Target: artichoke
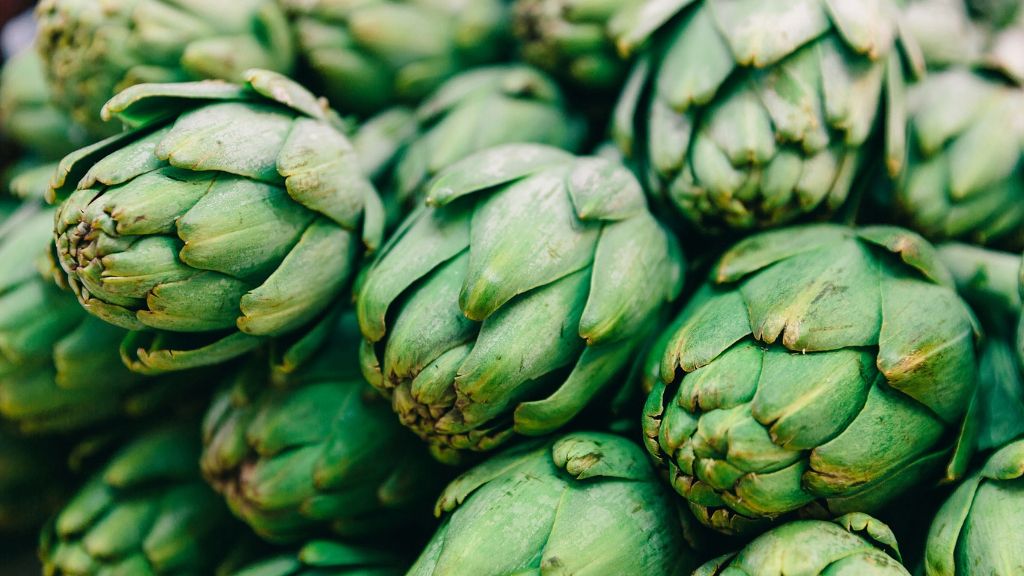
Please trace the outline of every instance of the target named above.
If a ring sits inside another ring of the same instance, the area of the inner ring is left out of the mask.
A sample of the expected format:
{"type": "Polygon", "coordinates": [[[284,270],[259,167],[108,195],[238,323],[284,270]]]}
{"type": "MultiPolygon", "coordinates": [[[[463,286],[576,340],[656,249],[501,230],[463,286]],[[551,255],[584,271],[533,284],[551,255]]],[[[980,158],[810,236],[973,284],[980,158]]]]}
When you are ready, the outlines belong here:
{"type": "Polygon", "coordinates": [[[62,464],[52,446],[40,444],[36,441],[29,441],[0,429],[0,535],[10,536],[11,534],[37,530],[52,513],[57,510],[63,495],[63,488],[58,480],[62,464]]]}
{"type": "Polygon", "coordinates": [[[411,524],[408,513],[419,505],[425,510],[444,478],[424,447],[392,417],[387,404],[361,378],[358,362],[359,333],[353,315],[342,316],[331,337],[314,359],[288,375],[277,374],[278,386],[268,386],[271,376],[265,367],[254,361],[241,370],[232,383],[216,397],[207,414],[203,429],[205,447],[200,464],[205,477],[227,500],[230,508],[263,538],[275,542],[293,542],[327,529],[344,536],[365,536],[411,524]]]}
{"type": "Polygon", "coordinates": [[[979,471],[960,484],[938,512],[929,531],[925,553],[925,572],[927,576],[1008,576],[1020,574],[1024,561],[1024,534],[1018,529],[1024,510],[1024,439],[1009,444],[993,454],[979,471]]]}
{"type": "Polygon", "coordinates": [[[239,570],[231,572],[229,576],[399,576],[404,573],[400,563],[396,562],[392,555],[375,549],[360,547],[351,544],[322,540],[308,542],[295,554],[285,553],[256,562],[239,570]]]}
{"type": "Polygon", "coordinates": [[[8,137],[34,155],[45,161],[54,161],[89,142],[88,137],[83,128],[72,122],[67,114],[53,104],[41,59],[34,50],[26,49],[18,53],[5,62],[0,77],[0,127],[8,137]]]}
{"type": "Polygon", "coordinates": [[[426,193],[427,206],[410,215],[366,272],[357,295],[357,314],[365,341],[361,351],[364,376],[389,397],[402,422],[427,441],[438,458],[451,463],[464,451],[487,451],[516,435],[540,435],[559,429],[600,397],[624,386],[631,358],[680,289],[683,272],[678,246],[647,210],[640,185],[626,168],[603,158],[581,158],[549,146],[511,143],[474,154],[441,173],[426,193]]]}
{"type": "Polygon", "coordinates": [[[39,545],[44,576],[80,576],[115,574],[149,575],[158,576],[176,574],[210,574],[226,555],[241,532],[216,494],[203,483],[198,471],[199,440],[191,426],[176,424],[157,428],[138,436],[116,453],[79,491],[43,531],[39,545]]]}
{"type": "Polygon", "coordinates": [[[214,364],[246,353],[268,338],[303,330],[319,321],[346,290],[364,251],[378,246],[384,222],[383,207],[371,183],[365,177],[340,121],[323,103],[293,82],[273,72],[254,70],[244,86],[215,81],[130,87],[108,103],[103,112],[136,128],[66,156],[51,183],[50,198],[65,199],[56,216],[55,233],[59,261],[75,294],[88,312],[132,332],[123,344],[125,360],[133,370],[150,373],[214,364]]]}
{"type": "Polygon", "coordinates": [[[407,576],[439,576],[472,574],[476,576],[507,576],[515,574],[678,575],[689,574],[696,564],[696,554],[685,530],[685,516],[678,514],[668,490],[658,480],[639,447],[621,437],[606,434],[578,432],[552,440],[529,442],[490,458],[453,481],[440,496],[434,512],[448,515],[407,576]]]}
{"type": "Polygon", "coordinates": [[[317,90],[325,94],[338,110],[363,114],[375,112],[391,104],[416,101],[429,93],[446,79],[463,69],[497,60],[502,56],[509,33],[506,29],[507,10],[503,0],[285,0],[280,1],[292,18],[300,52],[313,77],[317,90]]]}
{"type": "Polygon", "coordinates": [[[521,45],[521,52],[527,61],[583,88],[595,90],[617,89],[628,70],[628,65],[619,55],[609,29],[610,22],[617,13],[639,6],[645,0],[516,0],[514,7],[514,32],[521,45]]]}
{"type": "Polygon", "coordinates": [[[289,73],[294,66],[295,50],[287,19],[275,0],[233,0],[227,4],[198,0],[40,0],[36,10],[39,30],[38,47],[45,62],[55,102],[95,136],[107,136],[120,131],[118,126],[100,122],[100,111],[106,101],[125,88],[139,83],[161,83],[212,78],[241,81],[247,68],[263,68],[289,73]]]}
{"type": "Polygon", "coordinates": [[[691,224],[706,232],[720,233],[780,226],[807,215],[827,216],[843,204],[859,171],[872,169],[876,147],[864,145],[884,130],[885,161],[891,173],[898,173],[903,155],[905,121],[902,98],[904,75],[899,46],[904,43],[897,26],[899,0],[795,0],[739,3],[722,0],[649,1],[618,15],[612,23],[620,50],[630,54],[647,44],[626,83],[614,114],[614,136],[626,154],[638,160],[649,179],[651,192],[691,224]]]}
{"type": "Polygon", "coordinates": [[[394,190],[399,202],[406,206],[416,204],[427,182],[448,166],[476,152],[502,144],[519,143],[534,143],[550,145],[576,152],[581,146],[585,130],[583,122],[569,109],[558,86],[544,74],[528,66],[514,64],[486,67],[465,72],[446,82],[416,109],[417,134],[399,154],[394,171],[394,190]]]}
{"type": "Polygon", "coordinates": [[[779,517],[797,515],[833,517],[852,511],[874,511],[915,485],[934,480],[959,478],[970,454],[969,437],[959,437],[967,406],[975,391],[977,327],[969,308],[955,293],[949,271],[938,261],[934,248],[914,233],[891,227],[850,228],[822,223],[762,233],[733,246],[712,269],[710,281],[701,287],[651,356],[652,391],[644,408],[643,425],[647,449],[701,522],[723,533],[748,533],[779,517]]]}
{"type": "Polygon", "coordinates": [[[797,574],[811,576],[911,576],[902,563],[896,540],[888,526],[863,513],[851,513],[831,521],[821,520],[799,520],[779,526],[755,539],[738,552],[712,560],[694,572],[692,576],[784,576],[797,574]]]}

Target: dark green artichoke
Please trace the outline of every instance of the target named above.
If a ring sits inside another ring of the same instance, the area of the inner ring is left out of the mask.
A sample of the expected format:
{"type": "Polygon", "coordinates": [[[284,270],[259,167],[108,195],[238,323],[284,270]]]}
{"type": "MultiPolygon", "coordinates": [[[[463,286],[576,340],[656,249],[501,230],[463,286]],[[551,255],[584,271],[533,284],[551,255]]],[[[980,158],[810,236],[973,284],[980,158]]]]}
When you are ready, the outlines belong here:
{"type": "Polygon", "coordinates": [[[319,353],[299,370],[275,377],[279,385],[271,385],[271,374],[257,361],[250,362],[215,399],[203,423],[205,447],[200,465],[207,480],[226,497],[229,507],[264,539],[290,543],[329,530],[344,536],[366,536],[411,525],[410,514],[419,506],[424,512],[445,478],[423,445],[395,420],[387,405],[361,377],[358,361],[359,333],[354,317],[345,314],[319,353]]]}
{"type": "Polygon", "coordinates": [[[247,566],[240,570],[230,572],[228,576],[399,576],[405,573],[402,565],[391,554],[373,549],[356,546],[351,544],[322,540],[308,542],[296,553],[286,553],[274,556],[247,566]]]}
{"type": "Polygon", "coordinates": [[[648,212],[640,185],[625,167],[603,158],[582,158],[545,145],[511,144],[473,154],[440,174],[426,193],[427,206],[410,215],[367,271],[358,294],[357,312],[364,338],[362,366],[368,381],[388,396],[403,423],[429,442],[437,457],[450,462],[463,450],[489,451],[515,434],[540,435],[559,429],[591,404],[628,384],[624,376],[641,344],[679,291],[684,270],[676,242],[648,212]]]}
{"type": "Polygon", "coordinates": [[[634,8],[642,4],[645,0],[516,0],[514,4],[514,32],[520,43],[520,48],[525,60],[581,87],[596,90],[618,89],[628,70],[628,64],[618,53],[608,25],[617,13],[634,8]]]}
{"type": "Polygon", "coordinates": [[[415,113],[417,133],[400,153],[394,171],[394,192],[402,206],[417,204],[428,181],[445,168],[476,152],[502,144],[521,143],[545,144],[573,151],[580,149],[585,132],[583,121],[570,110],[558,86],[544,74],[528,66],[512,64],[480,68],[462,73],[446,82],[419,106],[415,113]]]}
{"type": "Polygon", "coordinates": [[[648,450],[700,521],[724,533],[744,533],[764,526],[771,520],[794,515],[833,517],[849,512],[876,510],[918,484],[960,477],[970,454],[970,439],[959,437],[966,410],[975,391],[977,330],[970,309],[955,293],[949,271],[939,262],[934,248],[914,233],[891,227],[848,228],[836,225],[805,225],[756,235],[732,247],[713,268],[708,283],[701,287],[651,357],[652,390],[644,410],[643,424],[648,450]]]}
{"type": "Polygon", "coordinates": [[[823,576],[911,576],[902,563],[896,540],[888,526],[865,514],[851,513],[830,521],[822,520],[798,520],[777,527],[753,540],[738,552],[715,559],[696,570],[692,576],[788,576],[792,575],[823,576]]]}
{"type": "Polygon", "coordinates": [[[932,524],[925,553],[925,575],[931,576],[1018,576],[1024,563],[1024,533],[1019,529],[1024,513],[1024,440],[1019,440],[1004,447],[991,456],[981,469],[959,485],[940,509],[932,524]]]}
{"type": "Polygon", "coordinates": [[[60,454],[50,445],[24,439],[4,430],[0,430],[0,535],[4,536],[37,530],[60,505],[64,491],[60,482],[61,464],[60,454]]]}
{"type": "Polygon", "coordinates": [[[654,195],[674,208],[689,223],[706,232],[742,231],[783,225],[805,216],[826,216],[837,210],[847,198],[856,175],[885,160],[890,173],[898,173],[904,154],[903,69],[898,21],[900,0],[791,0],[783,2],[735,2],[724,0],[649,1],[613,20],[618,45],[624,53],[639,52],[639,60],[625,86],[614,116],[614,135],[626,154],[640,161],[654,195]],[[885,143],[867,145],[876,136],[885,143]]]}
{"type": "Polygon", "coordinates": [[[144,83],[160,83],[215,78],[239,82],[249,68],[264,68],[288,74],[294,66],[295,48],[286,17],[274,0],[232,0],[226,3],[191,0],[41,0],[36,10],[39,31],[38,47],[45,60],[55,102],[70,112],[74,120],[84,126],[95,136],[111,135],[119,131],[119,126],[100,122],[100,110],[108,99],[129,86],[144,83]]]}
{"type": "Polygon", "coordinates": [[[79,491],[42,532],[39,552],[45,576],[137,575],[208,574],[223,560],[242,533],[217,495],[202,481],[197,464],[200,450],[199,438],[192,426],[168,425],[137,436],[121,449],[79,491]]]}
{"type": "Polygon", "coordinates": [[[444,521],[407,576],[505,576],[535,574],[586,574],[596,576],[658,575],[681,576],[694,569],[698,558],[686,531],[685,518],[676,510],[670,491],[660,483],[639,447],[623,438],[609,434],[578,432],[552,440],[530,442],[494,456],[454,480],[439,497],[435,513],[446,513],[444,521]]]}
{"type": "Polygon", "coordinates": [[[476,65],[497,61],[504,53],[509,34],[507,27],[507,9],[504,0],[292,0],[279,0],[292,18],[300,51],[313,76],[315,88],[326,95],[334,106],[345,112],[371,113],[396,103],[413,102],[427,95],[446,79],[460,71],[476,65]]]}
{"type": "Polygon", "coordinates": [[[63,200],[56,219],[57,253],[73,290],[86,310],[111,323],[133,331],[124,344],[125,361],[136,372],[159,372],[218,363],[250,351],[268,338],[303,330],[321,320],[347,289],[365,250],[379,246],[384,221],[383,206],[371,183],[365,177],[340,121],[322,102],[293,82],[270,71],[250,71],[244,86],[215,81],[135,86],[121,93],[104,107],[104,113],[136,128],[67,156],[51,182],[51,197],[63,200]]]}

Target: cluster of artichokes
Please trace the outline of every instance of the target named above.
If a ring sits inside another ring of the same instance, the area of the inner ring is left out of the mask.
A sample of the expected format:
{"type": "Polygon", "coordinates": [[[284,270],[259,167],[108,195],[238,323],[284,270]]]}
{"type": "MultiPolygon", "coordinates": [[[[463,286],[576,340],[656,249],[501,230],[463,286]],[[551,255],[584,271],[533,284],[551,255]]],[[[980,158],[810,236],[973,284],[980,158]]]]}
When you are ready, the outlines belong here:
{"type": "Polygon", "coordinates": [[[737,576],[829,575],[1020,576],[1024,567],[1024,264],[1024,0],[161,0],[40,0],[19,16],[0,9],[0,538],[0,564],[20,575],[400,576],[737,576]]]}

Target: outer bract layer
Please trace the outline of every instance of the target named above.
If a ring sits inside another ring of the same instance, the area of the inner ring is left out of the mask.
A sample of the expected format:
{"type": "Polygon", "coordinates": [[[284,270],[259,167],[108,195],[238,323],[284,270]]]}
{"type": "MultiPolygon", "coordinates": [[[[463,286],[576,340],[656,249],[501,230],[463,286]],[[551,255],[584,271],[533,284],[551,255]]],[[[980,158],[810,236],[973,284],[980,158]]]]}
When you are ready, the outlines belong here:
{"type": "Polygon", "coordinates": [[[614,133],[625,154],[640,159],[655,195],[679,211],[686,220],[709,233],[780,226],[808,214],[828,215],[845,202],[857,172],[883,160],[870,155],[877,148],[864,146],[884,128],[885,160],[891,173],[898,173],[903,156],[905,122],[902,98],[904,75],[897,22],[900,0],[793,0],[762,2],[737,2],[726,0],[659,0],[644,3],[612,21],[621,51],[631,53],[648,44],[626,84],[615,114],[614,133]]]}
{"type": "Polygon", "coordinates": [[[67,156],[51,182],[51,198],[64,200],[56,219],[57,254],[73,290],[89,313],[134,332],[123,348],[127,364],[136,371],[157,372],[217,363],[249,351],[267,338],[303,330],[319,320],[347,289],[364,252],[379,246],[384,219],[381,201],[365,176],[338,119],[324,103],[296,84],[274,72],[251,70],[243,86],[218,81],[139,85],[124,91],[106,105],[104,112],[135,128],[67,156]]]}
{"type": "Polygon", "coordinates": [[[886,525],[865,514],[851,513],[831,521],[817,520],[797,520],[773,529],[755,539],[739,551],[713,560],[694,572],[692,576],[786,576],[798,574],[804,576],[910,576],[909,572],[902,564],[894,535],[886,525]]]}
{"type": "Polygon", "coordinates": [[[1024,533],[1017,529],[1024,515],[1024,441],[1019,440],[1010,444],[993,454],[979,471],[960,484],[935,517],[928,536],[925,558],[925,573],[929,576],[1007,576],[1019,574],[1024,562],[1024,533]]]}
{"type": "Polygon", "coordinates": [[[42,0],[36,10],[39,31],[38,48],[46,63],[55,102],[71,113],[74,120],[84,126],[95,136],[111,135],[119,131],[119,126],[100,122],[100,111],[105,102],[118,92],[134,84],[177,82],[210,78],[242,82],[244,72],[251,68],[265,68],[288,74],[294,66],[295,51],[287,20],[275,0],[232,0],[226,3],[201,0],[42,0]]]}
{"type": "Polygon", "coordinates": [[[508,40],[507,11],[504,0],[369,0],[354,2],[350,0],[279,0],[292,18],[302,56],[313,74],[318,91],[322,91],[340,111],[370,113],[396,103],[413,102],[427,95],[446,79],[460,71],[476,65],[497,61],[504,52],[508,40]]]}
{"type": "Polygon", "coordinates": [[[970,452],[970,439],[958,438],[965,412],[975,390],[977,334],[972,313],[953,290],[951,278],[930,245],[913,233],[889,226],[855,229],[832,225],[808,225],[759,234],[735,245],[714,267],[710,281],[698,291],[652,357],[655,382],[644,411],[643,427],[649,452],[701,521],[723,533],[740,533],[763,527],[769,520],[793,514],[836,516],[850,511],[874,511],[913,486],[938,480],[960,476],[970,452]]]}
{"type": "Polygon", "coordinates": [[[425,447],[393,418],[387,404],[361,377],[358,362],[359,333],[353,316],[344,316],[314,360],[272,385],[268,371],[256,358],[239,372],[232,383],[217,396],[208,411],[203,428],[205,446],[201,462],[204,475],[227,500],[229,507],[260,536],[273,542],[294,542],[329,530],[344,536],[365,536],[415,527],[409,516],[429,510],[429,501],[443,484],[446,473],[430,456],[425,447]]]}
{"type": "Polygon", "coordinates": [[[42,532],[39,554],[45,576],[85,576],[113,574],[151,575],[210,574],[242,532],[217,496],[201,479],[197,465],[200,444],[192,426],[174,425],[155,429],[136,438],[123,448],[95,475],[88,481],[42,532]]]}
{"type": "Polygon", "coordinates": [[[678,514],[669,491],[661,484],[638,446],[621,437],[596,433],[572,433],[555,440],[534,442],[511,449],[480,464],[452,482],[438,500],[435,513],[448,515],[407,576],[492,576],[582,574],[597,576],[684,576],[696,566],[696,554],[684,534],[685,517],[678,514]]]}
{"type": "Polygon", "coordinates": [[[605,158],[583,158],[546,146],[518,144],[493,148],[466,158],[440,174],[429,189],[426,206],[408,217],[367,273],[358,294],[357,313],[365,340],[362,365],[368,381],[390,397],[400,420],[429,442],[439,458],[452,461],[460,450],[490,450],[514,434],[541,435],[559,429],[604,393],[628,384],[624,374],[640,344],[681,288],[682,266],[676,243],[649,213],[639,184],[627,169],[605,158]]]}

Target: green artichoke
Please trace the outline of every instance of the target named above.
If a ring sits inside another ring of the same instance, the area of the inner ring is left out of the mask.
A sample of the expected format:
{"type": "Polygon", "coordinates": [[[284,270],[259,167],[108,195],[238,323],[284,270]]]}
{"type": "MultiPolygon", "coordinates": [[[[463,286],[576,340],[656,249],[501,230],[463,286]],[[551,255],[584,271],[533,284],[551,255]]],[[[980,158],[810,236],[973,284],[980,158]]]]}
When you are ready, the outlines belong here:
{"type": "Polygon", "coordinates": [[[618,53],[608,25],[617,13],[640,6],[645,0],[515,0],[513,29],[521,45],[521,51],[526,61],[584,88],[595,90],[617,89],[628,70],[628,64],[618,53]]]}
{"type": "Polygon", "coordinates": [[[402,567],[391,554],[373,549],[356,546],[351,544],[322,540],[306,543],[296,554],[288,553],[278,555],[249,565],[240,570],[231,572],[229,576],[399,576],[405,572],[402,567]]]}
{"type": "Polygon", "coordinates": [[[201,0],[40,0],[36,12],[39,30],[38,47],[45,62],[55,102],[95,136],[107,136],[120,131],[118,126],[100,122],[100,111],[106,101],[122,90],[134,84],[176,82],[209,78],[241,81],[247,68],[264,68],[288,74],[294,66],[295,50],[287,19],[275,0],[233,0],[225,4],[201,0]]]}
{"type": "Polygon", "coordinates": [[[369,382],[390,397],[400,420],[428,442],[438,459],[454,462],[462,451],[487,451],[515,435],[542,435],[558,429],[600,398],[628,385],[625,375],[637,349],[680,290],[684,270],[676,242],[648,212],[640,185],[627,169],[605,158],[581,158],[549,146],[511,143],[474,154],[441,173],[426,193],[427,206],[410,215],[367,271],[357,295],[357,314],[365,341],[362,351],[362,369],[369,382]]]}
{"type": "Polygon", "coordinates": [[[168,425],[138,436],[120,450],[79,491],[42,532],[40,554],[44,576],[80,576],[118,574],[145,575],[210,574],[228,553],[241,532],[216,494],[203,483],[197,466],[200,444],[192,426],[168,425]]]}
{"type": "Polygon", "coordinates": [[[123,345],[125,360],[133,370],[150,373],[214,364],[250,351],[269,337],[301,331],[318,322],[346,290],[364,252],[379,245],[384,221],[382,203],[365,176],[338,119],[321,101],[287,78],[268,71],[250,71],[245,86],[212,81],[134,86],[108,102],[103,112],[137,128],[75,152],[64,159],[51,184],[50,197],[64,200],[56,217],[56,242],[59,261],[75,294],[90,313],[132,332],[123,345]]]}
{"type": "Polygon", "coordinates": [[[888,526],[863,513],[851,513],[831,521],[819,520],[806,520],[794,521],[775,528],[755,539],[738,552],[721,557],[709,562],[694,572],[692,576],[784,576],[793,575],[822,576],[911,576],[902,563],[896,540],[888,526]]]}
{"type": "Polygon", "coordinates": [[[0,536],[37,530],[59,506],[63,495],[63,488],[59,481],[61,469],[60,458],[51,446],[23,439],[5,430],[0,430],[0,536]]]}
{"type": "Polygon", "coordinates": [[[723,533],[747,533],[783,516],[802,515],[833,517],[849,512],[876,510],[916,485],[942,478],[959,478],[970,454],[969,438],[959,436],[966,409],[975,391],[977,330],[970,309],[955,293],[948,270],[938,261],[934,248],[914,233],[891,227],[850,228],[825,224],[799,226],[752,236],[726,252],[651,357],[652,390],[644,410],[643,427],[648,450],[701,522],[723,533]]]}
{"type": "Polygon", "coordinates": [[[507,8],[503,0],[302,0],[279,0],[292,18],[300,52],[313,77],[317,91],[324,93],[335,107],[346,112],[371,113],[396,103],[413,102],[425,96],[445,80],[463,69],[497,60],[503,55],[509,34],[507,28],[507,8]]]}
{"type": "Polygon", "coordinates": [[[440,576],[457,575],[492,576],[573,574],[604,575],[687,575],[696,565],[696,554],[686,532],[685,517],[677,512],[670,493],[658,480],[639,447],[623,438],[609,434],[578,432],[554,440],[534,441],[508,450],[481,463],[452,482],[441,495],[434,512],[448,515],[407,576],[440,576]]]}
{"type": "Polygon", "coordinates": [[[5,62],[0,77],[0,127],[5,135],[25,149],[29,153],[45,161],[56,161],[66,154],[88,143],[89,139],[84,129],[71,121],[67,114],[53,104],[42,61],[37,52],[26,48],[5,62]]]}
{"type": "Polygon", "coordinates": [[[647,44],[625,86],[614,114],[614,135],[624,152],[638,161],[649,178],[651,192],[691,224],[706,232],[742,231],[782,225],[808,215],[825,216],[837,210],[847,198],[856,174],[875,165],[874,152],[883,147],[887,168],[898,174],[903,154],[905,121],[902,97],[904,74],[899,47],[903,42],[898,25],[900,0],[790,0],[770,2],[733,2],[725,0],[664,0],[646,2],[617,16],[612,23],[620,50],[630,54],[647,44]],[[884,146],[865,146],[870,140],[884,132],[884,146]]]}
{"type": "Polygon", "coordinates": [[[266,540],[291,543],[327,529],[344,536],[366,536],[410,524],[409,513],[419,505],[424,509],[445,478],[424,447],[395,420],[386,403],[362,380],[358,362],[359,331],[353,316],[344,315],[318,355],[302,368],[283,377],[283,385],[271,386],[267,368],[254,361],[241,370],[233,382],[214,399],[203,426],[204,444],[201,467],[205,477],[227,500],[230,508],[266,540]]]}
{"type": "Polygon", "coordinates": [[[1024,515],[1024,440],[1019,440],[1004,447],[992,455],[981,469],[958,486],[936,515],[928,535],[925,557],[925,572],[927,576],[1018,576],[1024,563],[1024,533],[1019,530],[1021,519],[1024,515]]]}
{"type": "Polygon", "coordinates": [[[479,68],[465,72],[447,81],[415,110],[417,134],[399,154],[394,171],[394,192],[402,205],[409,206],[418,202],[425,186],[436,174],[457,161],[484,149],[509,143],[534,143],[550,145],[576,152],[581,146],[585,132],[584,122],[568,108],[559,86],[544,74],[528,66],[512,64],[479,68]]]}

